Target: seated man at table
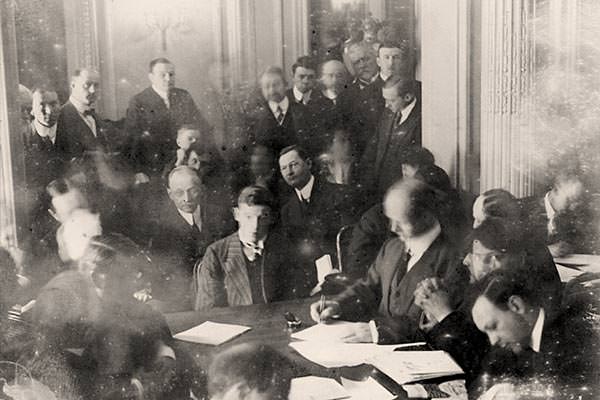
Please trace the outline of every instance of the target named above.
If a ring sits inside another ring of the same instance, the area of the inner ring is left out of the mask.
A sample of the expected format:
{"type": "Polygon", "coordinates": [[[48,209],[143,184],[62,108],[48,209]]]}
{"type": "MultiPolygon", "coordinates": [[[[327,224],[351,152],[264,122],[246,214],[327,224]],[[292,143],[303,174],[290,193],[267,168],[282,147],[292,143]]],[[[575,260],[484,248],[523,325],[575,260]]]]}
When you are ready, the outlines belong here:
{"type": "Polygon", "coordinates": [[[354,331],[345,338],[349,342],[397,343],[415,340],[422,313],[420,309],[414,302],[413,294],[418,283],[427,277],[438,277],[449,282],[448,287],[452,288],[451,298],[455,301],[459,301],[464,288],[468,283],[467,270],[460,262],[457,252],[442,230],[436,215],[436,201],[434,189],[423,182],[408,177],[394,184],[388,191],[384,201],[384,211],[391,224],[391,230],[398,236],[387,241],[381,249],[376,259],[369,269],[365,278],[359,281],[331,300],[324,302],[324,306],[317,302],[311,305],[311,317],[317,321],[339,318],[351,320],[370,321],[354,325],[354,331]]]}
{"type": "Polygon", "coordinates": [[[196,310],[218,307],[236,306],[265,303],[281,300],[285,297],[294,297],[296,290],[292,287],[297,280],[290,277],[286,270],[294,260],[286,254],[290,247],[284,237],[271,230],[273,219],[273,197],[267,190],[259,186],[250,186],[243,189],[238,197],[237,206],[232,210],[239,227],[238,231],[210,245],[202,261],[194,271],[196,288],[194,306],[196,310]]]}
{"type": "Polygon", "coordinates": [[[533,273],[518,271],[495,271],[489,275],[472,308],[472,316],[476,327],[487,335],[492,346],[508,350],[512,356],[511,362],[506,362],[505,356],[489,358],[483,369],[488,384],[507,380],[518,388],[521,384],[538,383],[543,382],[545,393],[554,393],[553,398],[590,398],[596,398],[593,393],[598,391],[598,334],[587,319],[571,314],[565,310],[554,318],[546,312],[542,294],[538,289],[538,279],[533,273]]]}
{"type": "Polygon", "coordinates": [[[223,351],[215,357],[210,366],[208,373],[208,391],[210,400],[237,400],[241,399],[264,400],[288,400],[293,374],[293,365],[287,358],[269,346],[262,344],[254,344],[244,343],[229,348],[223,351]]]}

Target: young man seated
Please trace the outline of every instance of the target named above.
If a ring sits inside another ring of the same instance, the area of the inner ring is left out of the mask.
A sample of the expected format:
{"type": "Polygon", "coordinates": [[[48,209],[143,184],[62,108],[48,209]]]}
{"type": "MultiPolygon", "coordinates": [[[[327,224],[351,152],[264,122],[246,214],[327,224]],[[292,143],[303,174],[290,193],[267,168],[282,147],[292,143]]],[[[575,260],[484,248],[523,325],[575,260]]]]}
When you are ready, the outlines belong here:
{"type": "Polygon", "coordinates": [[[194,306],[196,310],[214,307],[222,307],[265,303],[295,297],[297,293],[296,284],[303,284],[300,280],[301,274],[295,277],[294,270],[301,270],[300,266],[289,262],[293,259],[288,252],[291,247],[283,236],[272,230],[274,215],[272,195],[265,189],[259,186],[250,186],[243,189],[238,197],[237,206],[233,209],[234,217],[238,224],[238,231],[210,245],[201,262],[196,267],[194,273],[195,288],[194,299],[194,306]]]}
{"type": "Polygon", "coordinates": [[[267,345],[261,344],[251,344],[245,343],[233,346],[223,351],[215,357],[208,371],[208,391],[210,400],[238,400],[242,399],[263,400],[288,400],[293,374],[293,364],[282,355],[267,345]]]}
{"type": "Polygon", "coordinates": [[[598,398],[598,332],[593,329],[589,321],[579,316],[574,316],[565,310],[553,318],[545,309],[543,293],[538,290],[538,277],[525,270],[518,269],[513,271],[497,271],[490,274],[482,287],[472,309],[473,320],[478,329],[487,335],[493,347],[503,349],[508,355],[497,352],[491,352],[483,367],[485,386],[499,382],[507,382],[514,388],[513,393],[524,393],[528,385],[542,383],[544,391],[554,398],[598,398]]]}

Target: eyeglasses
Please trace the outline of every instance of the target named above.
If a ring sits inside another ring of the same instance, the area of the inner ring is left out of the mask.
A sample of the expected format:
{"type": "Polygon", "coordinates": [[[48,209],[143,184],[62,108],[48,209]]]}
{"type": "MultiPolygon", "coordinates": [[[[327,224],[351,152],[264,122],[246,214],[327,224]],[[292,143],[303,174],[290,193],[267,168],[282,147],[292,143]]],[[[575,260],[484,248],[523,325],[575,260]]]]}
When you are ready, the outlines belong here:
{"type": "Polygon", "coordinates": [[[466,256],[469,257],[474,261],[481,262],[488,264],[494,261],[500,262],[505,258],[506,254],[501,252],[491,251],[492,252],[476,253],[471,252],[466,256]]]}

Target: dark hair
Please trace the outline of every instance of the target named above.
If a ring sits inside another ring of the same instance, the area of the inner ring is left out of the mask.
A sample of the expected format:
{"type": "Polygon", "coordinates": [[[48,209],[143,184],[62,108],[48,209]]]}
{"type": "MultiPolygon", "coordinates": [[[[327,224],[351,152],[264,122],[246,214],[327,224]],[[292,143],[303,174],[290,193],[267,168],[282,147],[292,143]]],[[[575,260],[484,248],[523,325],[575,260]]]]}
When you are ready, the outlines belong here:
{"type": "Polygon", "coordinates": [[[292,74],[295,74],[295,72],[298,67],[301,67],[306,69],[310,69],[316,72],[317,72],[317,65],[316,61],[313,57],[309,56],[300,56],[292,66],[292,74]]]}
{"type": "Polygon", "coordinates": [[[438,196],[434,188],[422,181],[414,178],[405,178],[395,183],[388,189],[388,193],[397,191],[402,193],[408,200],[407,216],[410,222],[416,229],[417,233],[424,232],[433,226],[434,218],[437,218],[439,214],[439,203],[438,196]]]}
{"type": "Polygon", "coordinates": [[[59,195],[66,194],[70,189],[70,185],[66,179],[60,178],[52,181],[46,186],[46,192],[51,198],[59,195]]]}
{"type": "Polygon", "coordinates": [[[446,193],[450,192],[453,188],[449,177],[445,171],[440,167],[434,164],[430,164],[419,169],[415,177],[420,180],[421,180],[434,188],[446,193]]]}
{"type": "Polygon", "coordinates": [[[208,391],[211,398],[228,390],[239,383],[246,385],[251,390],[255,390],[261,393],[272,391],[274,400],[286,400],[289,395],[291,380],[293,376],[293,365],[287,358],[266,344],[257,344],[243,343],[231,347],[218,354],[213,360],[208,371],[208,391]]]}
{"type": "Polygon", "coordinates": [[[493,219],[486,219],[476,228],[471,232],[470,236],[471,242],[477,240],[486,248],[508,254],[518,254],[525,250],[524,244],[520,233],[515,225],[507,221],[491,218],[493,219]]]}
{"type": "Polygon", "coordinates": [[[513,221],[518,220],[520,216],[520,207],[517,199],[509,192],[503,189],[491,189],[481,194],[483,197],[483,209],[486,216],[487,217],[506,219],[513,221]]]}
{"type": "Polygon", "coordinates": [[[502,310],[508,309],[508,301],[511,296],[518,296],[526,302],[530,306],[538,307],[543,305],[543,300],[540,295],[541,291],[537,289],[539,285],[539,277],[535,274],[530,273],[526,268],[518,268],[514,269],[505,269],[493,271],[485,277],[480,286],[479,297],[484,296],[492,303],[502,310]]]}
{"type": "Polygon", "coordinates": [[[434,165],[435,161],[434,155],[427,148],[415,145],[409,147],[403,152],[402,159],[402,163],[417,167],[417,169],[430,165],[434,165]]]}
{"type": "Polygon", "coordinates": [[[302,160],[305,161],[309,160],[310,158],[306,150],[299,145],[291,145],[282,149],[279,154],[279,158],[280,158],[284,155],[290,152],[295,151],[302,160]]]}
{"type": "Polygon", "coordinates": [[[255,185],[251,185],[244,188],[240,191],[237,201],[237,206],[242,204],[246,204],[249,206],[266,206],[270,208],[270,209],[274,209],[274,200],[273,196],[270,191],[260,186],[255,185]]]}
{"type": "Polygon", "coordinates": [[[153,69],[156,64],[172,64],[168,59],[163,57],[158,57],[160,58],[156,58],[150,61],[149,66],[149,72],[153,72],[153,69]]]}

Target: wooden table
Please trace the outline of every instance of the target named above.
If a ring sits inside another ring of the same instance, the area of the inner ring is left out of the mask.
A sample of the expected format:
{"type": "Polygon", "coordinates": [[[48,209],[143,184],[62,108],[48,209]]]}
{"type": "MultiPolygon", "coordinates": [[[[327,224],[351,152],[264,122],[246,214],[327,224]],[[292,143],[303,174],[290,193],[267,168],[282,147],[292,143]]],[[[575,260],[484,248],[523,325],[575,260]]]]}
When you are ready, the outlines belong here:
{"type": "Polygon", "coordinates": [[[294,366],[296,376],[313,375],[338,379],[342,376],[351,379],[359,380],[371,376],[378,380],[381,384],[401,399],[406,398],[404,390],[396,383],[369,365],[363,365],[354,367],[326,368],[312,362],[299,355],[288,345],[292,340],[290,335],[295,331],[288,329],[284,314],[289,311],[296,315],[302,322],[301,330],[315,324],[310,317],[309,306],[315,299],[304,299],[304,300],[257,305],[225,308],[215,308],[207,311],[193,312],[183,312],[167,314],[166,318],[171,330],[175,334],[207,321],[245,325],[253,329],[221,346],[213,346],[184,342],[179,342],[179,346],[187,351],[193,356],[200,367],[207,370],[211,357],[217,352],[228,346],[238,343],[266,343],[273,347],[289,358],[294,366]]]}

